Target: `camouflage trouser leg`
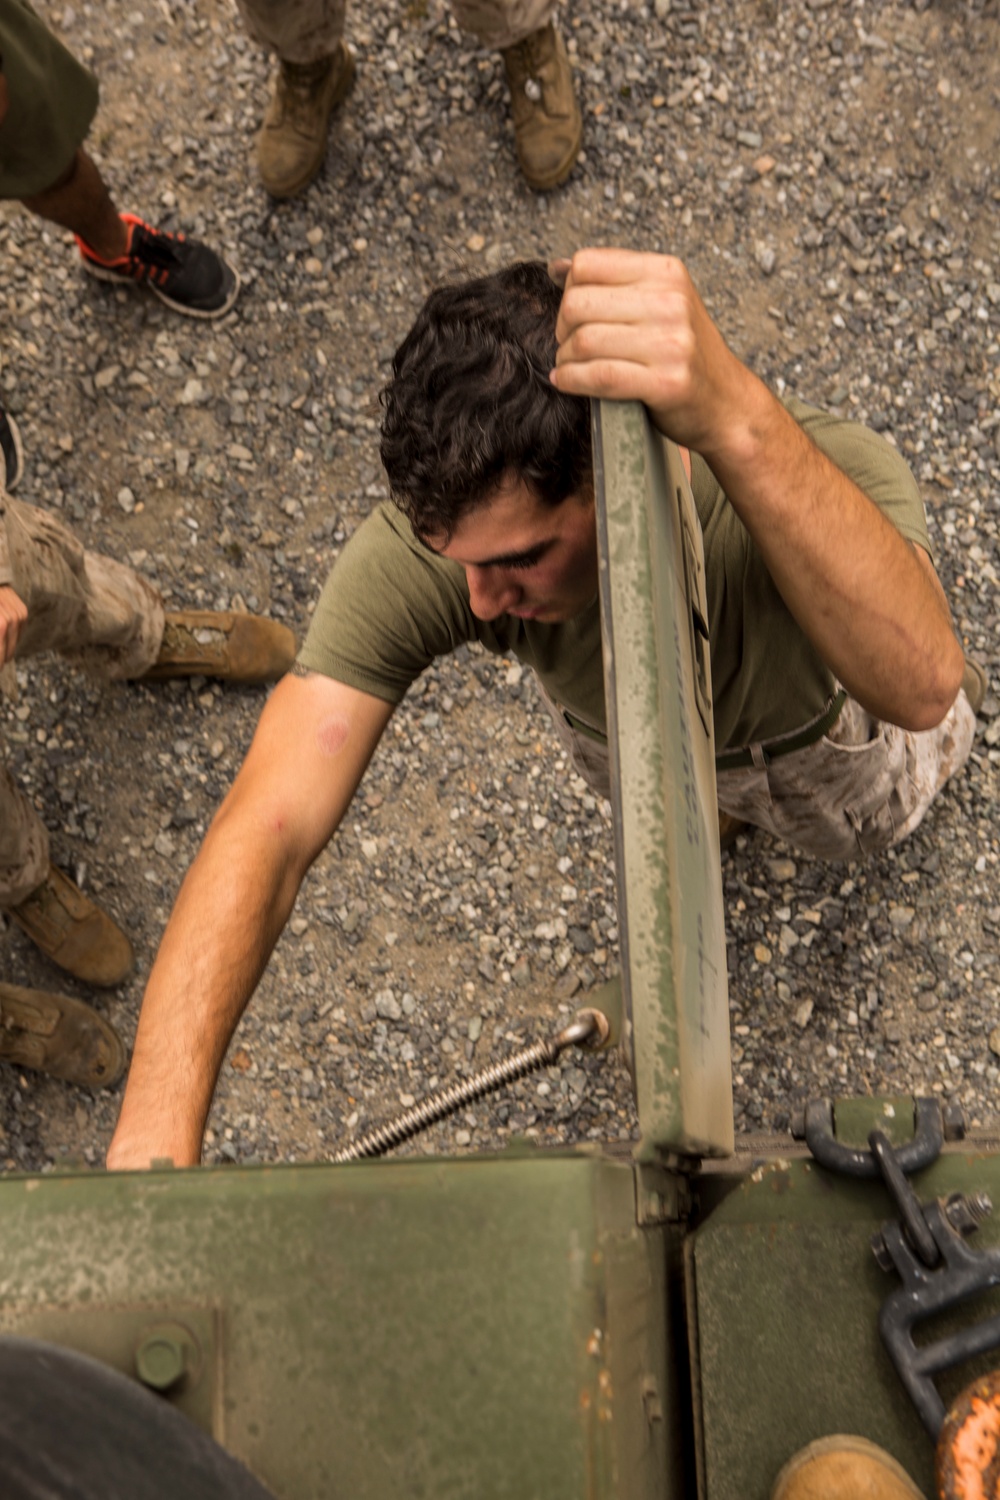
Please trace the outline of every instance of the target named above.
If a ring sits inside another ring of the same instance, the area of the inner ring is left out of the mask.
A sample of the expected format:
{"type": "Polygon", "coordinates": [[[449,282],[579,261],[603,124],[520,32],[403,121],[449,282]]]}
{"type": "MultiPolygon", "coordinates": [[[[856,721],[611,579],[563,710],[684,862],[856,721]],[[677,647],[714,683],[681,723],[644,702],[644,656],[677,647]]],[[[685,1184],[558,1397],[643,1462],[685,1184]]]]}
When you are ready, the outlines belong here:
{"type": "Polygon", "coordinates": [[[717,783],[720,810],[774,833],[804,853],[831,860],[852,860],[883,850],[907,837],[917,827],[940,788],[967,762],[974,736],[976,716],[962,691],[943,722],[933,730],[912,733],[876,720],[849,697],[829,735],[797,752],[775,758],[766,766],[719,772],[717,783]]]}
{"type": "Polygon", "coordinates": [[[456,20],[462,30],[474,38],[484,47],[494,50],[502,50],[515,44],[531,33],[547,25],[552,21],[557,8],[555,0],[450,0],[456,20]]]}
{"type": "Polygon", "coordinates": [[[158,592],[129,567],[86,549],[63,523],[49,513],[0,495],[0,511],[5,519],[13,587],[28,608],[28,619],[19,639],[17,660],[45,651],[57,651],[93,675],[109,680],[141,676],[156,660],[164,626],[163,606],[158,592]]]}
{"type": "MultiPolygon", "coordinates": [[[[777,835],[802,852],[825,859],[856,859],[896,844],[916,829],[937,792],[967,761],[974,737],[975,715],[963,691],[942,723],[932,730],[916,734],[876,720],[849,697],[829,735],[802,750],[773,760],[767,766],[719,772],[717,780],[719,810],[777,835]]],[[[600,796],[610,797],[609,753],[606,745],[573,727],[560,707],[539,686],[542,699],[551,714],[556,733],[575,769],[600,796]]]]}
{"type": "Polygon", "coordinates": [[[307,65],[335,52],[344,31],[346,0],[235,0],[249,35],[284,61],[307,65]]]}
{"type": "Polygon", "coordinates": [[[595,734],[589,734],[573,725],[564,710],[546,691],[537,675],[536,682],[542,702],[550,714],[556,735],[567,754],[573,768],[598,796],[609,799],[611,794],[610,777],[610,753],[606,739],[597,737],[603,732],[594,725],[595,734]]]}
{"type": "MultiPolygon", "coordinates": [[[[249,34],[283,60],[306,65],[329,55],[335,50],[344,33],[346,0],[235,0],[249,34]]],[[[497,50],[513,45],[531,32],[548,24],[556,11],[556,0],[451,0],[458,26],[486,47],[497,50]]]]}
{"type": "MultiPolygon", "coordinates": [[[[163,607],[158,593],[130,569],[106,557],[86,551],[62,523],[47,513],[11,499],[0,491],[0,515],[5,523],[13,587],[28,608],[28,619],[18,642],[17,660],[45,651],[56,651],[93,675],[117,679],[139,676],[156,660],[163,631],[163,607]]],[[[0,765],[0,906],[16,904],[43,879],[48,866],[48,839],[37,815],[0,765]]]]}
{"type": "MultiPolygon", "coordinates": [[[[18,789],[4,766],[0,761],[0,908],[16,905],[41,883],[49,868],[49,841],[47,832],[27,797],[18,789]]],[[[2,757],[2,741],[0,741],[0,757],[2,757]]]]}

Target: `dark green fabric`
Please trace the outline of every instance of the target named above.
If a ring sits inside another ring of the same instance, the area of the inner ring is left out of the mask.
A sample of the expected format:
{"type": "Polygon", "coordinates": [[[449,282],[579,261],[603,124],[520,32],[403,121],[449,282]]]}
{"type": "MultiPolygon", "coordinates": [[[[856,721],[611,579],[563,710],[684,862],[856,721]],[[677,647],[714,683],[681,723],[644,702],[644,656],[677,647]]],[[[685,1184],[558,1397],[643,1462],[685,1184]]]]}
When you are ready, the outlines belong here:
{"type": "MultiPolygon", "coordinates": [[[[822,713],[837,684],[781,599],[758,550],[704,460],[692,454],[692,486],[704,536],[716,745],[717,751],[764,742],[796,730],[822,713]]],[[[888,442],[870,430],[789,398],[784,404],[813,442],[845,472],[907,539],[931,551],[919,489],[904,459],[888,442]]]]}
{"type": "Polygon", "coordinates": [[[8,111],[0,127],[0,199],[21,199],[35,196],[53,186],[65,172],[87,134],[99,100],[96,80],[58,41],[25,0],[0,0],[0,54],[8,91],[8,111]]]}
{"type": "MultiPolygon", "coordinates": [[[[433,660],[465,642],[478,641],[490,652],[512,655],[534,668],[550,696],[587,724],[606,725],[598,600],[571,621],[553,626],[506,617],[487,625],[472,615],[463,569],[424,548],[396,507],[384,503],[358,529],[328,578],[299,658],[302,665],[394,703],[401,700],[413,679],[433,660]]],[[[758,551],[706,463],[692,455],[692,488],[704,535],[716,744],[719,751],[769,740],[793,732],[822,714],[837,685],[778,595],[758,551]]],[[[930,550],[920,493],[904,459],[878,435],[791,399],[785,404],[811,438],[852,478],[907,539],[930,550]]]]}

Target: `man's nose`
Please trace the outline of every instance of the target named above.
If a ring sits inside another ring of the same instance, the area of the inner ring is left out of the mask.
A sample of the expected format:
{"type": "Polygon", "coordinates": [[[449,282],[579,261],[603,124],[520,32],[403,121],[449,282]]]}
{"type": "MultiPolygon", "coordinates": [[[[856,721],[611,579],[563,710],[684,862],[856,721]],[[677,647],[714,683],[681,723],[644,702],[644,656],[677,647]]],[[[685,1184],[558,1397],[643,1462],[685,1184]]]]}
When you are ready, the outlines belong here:
{"type": "Polygon", "coordinates": [[[471,608],[476,617],[485,621],[491,621],[511,608],[518,600],[521,594],[517,585],[513,580],[505,579],[496,569],[467,567],[466,571],[469,588],[471,608]]]}

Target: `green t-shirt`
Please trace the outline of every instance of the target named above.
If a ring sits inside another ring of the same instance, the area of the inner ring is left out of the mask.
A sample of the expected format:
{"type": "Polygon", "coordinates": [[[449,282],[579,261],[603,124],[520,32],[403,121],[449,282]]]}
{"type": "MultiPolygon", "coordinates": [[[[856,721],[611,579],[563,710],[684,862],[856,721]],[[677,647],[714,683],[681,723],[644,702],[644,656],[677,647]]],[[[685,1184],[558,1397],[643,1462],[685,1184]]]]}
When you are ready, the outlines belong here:
{"type": "Polygon", "coordinates": [[[87,135],[99,100],[96,80],[63,46],[25,0],[0,0],[0,66],[7,81],[9,97],[7,114],[0,126],[0,199],[31,198],[53,186],[64,173],[87,135]]]}
{"type": "MultiPolygon", "coordinates": [[[[463,568],[424,547],[396,507],[386,502],[364,521],[345,548],[326,583],[299,658],[302,665],[395,704],[426,666],[463,643],[477,641],[490,652],[514,656],[534,669],[547,693],[585,726],[606,727],[599,604],[597,600],[570,621],[548,624],[505,616],[486,624],[473,615],[463,568]]],[[[796,730],[821,714],[835,688],[835,681],[782,601],[750,536],[705,461],[692,454],[692,489],[704,536],[716,747],[718,751],[770,740],[796,730]]],[[[913,477],[901,455],[875,433],[790,399],[785,404],[813,441],[866,493],[906,539],[930,550],[922,503],[913,477]]]]}

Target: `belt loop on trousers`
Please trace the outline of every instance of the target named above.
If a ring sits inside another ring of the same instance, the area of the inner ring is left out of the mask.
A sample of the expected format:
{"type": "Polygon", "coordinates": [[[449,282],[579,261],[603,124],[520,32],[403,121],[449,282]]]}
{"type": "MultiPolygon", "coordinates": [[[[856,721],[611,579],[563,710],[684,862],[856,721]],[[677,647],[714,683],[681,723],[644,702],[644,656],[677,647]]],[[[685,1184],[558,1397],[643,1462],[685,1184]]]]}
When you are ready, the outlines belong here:
{"type": "Polygon", "coordinates": [[[764,768],[775,758],[804,748],[822,738],[833,727],[847,698],[847,692],[842,688],[830,700],[821,715],[800,730],[776,739],[766,744],[755,744],[745,748],[723,751],[716,755],[716,770],[743,769],[751,767],[764,768]]]}

